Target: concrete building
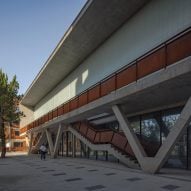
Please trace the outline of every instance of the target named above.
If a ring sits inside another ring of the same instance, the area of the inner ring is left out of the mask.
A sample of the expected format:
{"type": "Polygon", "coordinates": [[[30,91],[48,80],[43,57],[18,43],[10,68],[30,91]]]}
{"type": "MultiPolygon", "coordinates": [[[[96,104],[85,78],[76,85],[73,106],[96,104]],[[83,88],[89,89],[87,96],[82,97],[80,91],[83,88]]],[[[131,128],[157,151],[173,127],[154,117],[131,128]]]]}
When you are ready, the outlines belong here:
{"type": "Polygon", "coordinates": [[[29,153],[38,149],[40,144],[47,143],[51,156],[86,157],[91,159],[119,161],[132,168],[141,168],[144,172],[155,173],[163,167],[170,167],[191,169],[191,128],[190,124],[191,112],[191,16],[191,0],[185,0],[139,0],[135,1],[119,0],[89,0],[75,19],[26,92],[21,102],[21,108],[27,117],[21,120],[21,135],[28,135],[29,153]]]}
{"type": "MultiPolygon", "coordinates": [[[[9,124],[11,123],[5,123],[5,133],[6,145],[6,149],[8,152],[11,151],[25,151],[27,150],[26,145],[26,143],[25,136],[20,136],[20,131],[19,124],[15,123],[9,124]]],[[[1,149],[1,138],[0,140],[0,151],[1,149]]]]}

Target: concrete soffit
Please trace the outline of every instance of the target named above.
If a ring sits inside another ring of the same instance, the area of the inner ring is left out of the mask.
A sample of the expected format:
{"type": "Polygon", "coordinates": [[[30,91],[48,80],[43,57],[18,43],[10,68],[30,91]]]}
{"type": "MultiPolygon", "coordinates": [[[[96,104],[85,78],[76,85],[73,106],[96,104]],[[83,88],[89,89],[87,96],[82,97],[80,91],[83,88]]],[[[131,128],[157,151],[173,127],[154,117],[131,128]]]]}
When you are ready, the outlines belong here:
{"type": "Polygon", "coordinates": [[[134,14],[146,4],[150,0],[141,0],[135,1],[119,0],[89,0],[78,15],[65,34],[36,77],[26,92],[21,102],[22,105],[33,107],[49,92],[58,84],[89,56],[93,51],[97,48],[106,40],[125,22],[134,14]]]}

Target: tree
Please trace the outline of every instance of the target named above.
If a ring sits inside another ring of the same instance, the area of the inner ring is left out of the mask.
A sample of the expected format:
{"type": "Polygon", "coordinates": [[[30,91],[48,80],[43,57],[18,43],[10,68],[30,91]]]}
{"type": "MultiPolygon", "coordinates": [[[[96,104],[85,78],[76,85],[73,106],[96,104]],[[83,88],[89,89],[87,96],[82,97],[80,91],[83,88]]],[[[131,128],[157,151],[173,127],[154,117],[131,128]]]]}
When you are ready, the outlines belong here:
{"type": "Polygon", "coordinates": [[[7,74],[5,74],[0,68],[0,129],[1,147],[2,151],[1,153],[1,157],[4,158],[5,158],[6,153],[6,149],[5,130],[5,123],[10,123],[19,121],[21,116],[23,116],[23,113],[20,111],[18,106],[20,101],[22,97],[21,95],[18,95],[19,84],[16,78],[16,76],[13,77],[11,81],[9,81],[7,74]]]}

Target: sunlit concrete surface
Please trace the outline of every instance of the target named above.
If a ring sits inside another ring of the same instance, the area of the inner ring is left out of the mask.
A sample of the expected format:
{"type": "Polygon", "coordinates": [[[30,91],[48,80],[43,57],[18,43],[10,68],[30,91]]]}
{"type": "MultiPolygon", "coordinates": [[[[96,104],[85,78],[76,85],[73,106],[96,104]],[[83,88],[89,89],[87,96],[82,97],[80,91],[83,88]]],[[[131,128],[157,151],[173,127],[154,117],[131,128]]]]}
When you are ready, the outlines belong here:
{"type": "Polygon", "coordinates": [[[18,156],[26,156],[27,154],[27,152],[18,151],[16,152],[7,152],[6,155],[7,157],[18,156]]]}
{"type": "Polygon", "coordinates": [[[45,161],[41,161],[39,155],[33,156],[19,156],[9,157],[5,159],[0,159],[0,191],[47,191],[51,190],[58,191],[95,191],[135,191],[139,190],[144,191],[166,191],[170,190],[181,191],[190,191],[191,185],[191,171],[162,169],[161,174],[154,175],[146,174],[138,170],[129,169],[121,164],[102,161],[96,161],[84,159],[61,158],[55,159],[51,159],[48,157],[45,161]]]}

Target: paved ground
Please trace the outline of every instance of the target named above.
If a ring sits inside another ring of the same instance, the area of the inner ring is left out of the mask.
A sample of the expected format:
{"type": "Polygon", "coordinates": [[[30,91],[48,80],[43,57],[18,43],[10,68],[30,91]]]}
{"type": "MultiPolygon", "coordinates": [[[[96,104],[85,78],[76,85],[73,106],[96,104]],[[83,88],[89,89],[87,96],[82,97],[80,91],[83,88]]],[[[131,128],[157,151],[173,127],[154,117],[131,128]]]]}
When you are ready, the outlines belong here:
{"type": "Polygon", "coordinates": [[[141,171],[129,169],[122,165],[108,162],[98,161],[94,161],[83,159],[62,158],[56,159],[52,159],[48,158],[46,161],[42,161],[36,156],[26,157],[28,156],[13,156],[6,159],[0,159],[0,191],[72,191],[140,191],[138,190],[145,191],[191,191],[191,171],[185,171],[163,170],[162,174],[155,175],[151,175],[143,173],[141,171]]]}

